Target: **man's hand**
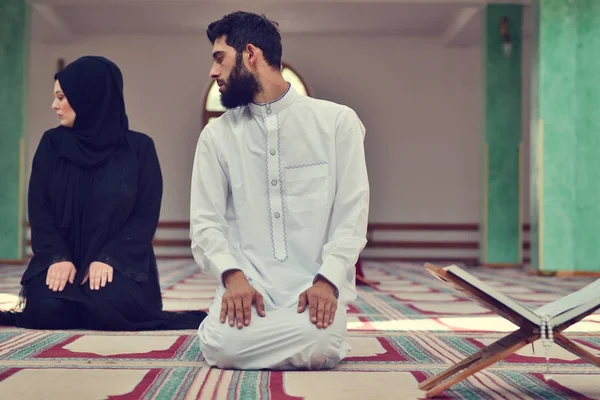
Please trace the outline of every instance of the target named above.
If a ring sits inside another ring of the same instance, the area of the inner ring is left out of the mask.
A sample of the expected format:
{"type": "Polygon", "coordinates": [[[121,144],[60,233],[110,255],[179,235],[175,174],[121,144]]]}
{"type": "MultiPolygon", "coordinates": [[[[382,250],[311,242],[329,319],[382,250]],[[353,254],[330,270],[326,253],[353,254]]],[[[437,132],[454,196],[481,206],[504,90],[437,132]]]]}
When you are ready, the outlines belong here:
{"type": "Polygon", "coordinates": [[[76,274],[76,270],[74,264],[67,261],[63,261],[54,264],[50,266],[47,273],[46,284],[50,290],[55,291],[63,291],[66,285],[67,281],[72,284],[74,283],[74,279],[76,274]]]}
{"type": "Polygon", "coordinates": [[[264,308],[263,296],[250,285],[244,273],[239,270],[234,270],[226,273],[224,277],[226,291],[222,298],[222,305],[220,317],[221,323],[225,323],[227,316],[229,320],[229,325],[233,327],[236,320],[238,329],[242,329],[244,325],[249,326],[251,319],[251,305],[254,303],[258,313],[263,318],[266,314],[264,308]]]}
{"type": "Polygon", "coordinates": [[[81,284],[85,284],[89,278],[90,286],[90,290],[98,290],[102,287],[105,287],[107,283],[111,283],[113,279],[113,269],[110,265],[100,262],[95,261],[91,263],[89,268],[81,284]]]}
{"type": "Polygon", "coordinates": [[[337,307],[337,300],[335,296],[335,287],[324,278],[318,277],[312,287],[300,294],[298,308],[298,313],[303,313],[308,303],[309,307],[310,320],[320,329],[324,329],[333,323],[337,307]]]}

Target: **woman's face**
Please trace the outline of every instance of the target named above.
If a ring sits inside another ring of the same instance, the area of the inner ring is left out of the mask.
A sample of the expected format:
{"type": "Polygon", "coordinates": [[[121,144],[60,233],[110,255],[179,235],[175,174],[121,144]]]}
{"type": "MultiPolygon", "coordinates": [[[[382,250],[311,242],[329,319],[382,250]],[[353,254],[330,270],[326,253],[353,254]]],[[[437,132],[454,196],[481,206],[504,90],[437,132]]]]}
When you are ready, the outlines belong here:
{"type": "Polygon", "coordinates": [[[61,88],[60,84],[58,80],[56,80],[54,86],[54,100],[52,104],[52,108],[55,112],[62,126],[67,127],[73,127],[75,120],[76,115],[74,111],[70,105],[66,97],[61,88]]]}

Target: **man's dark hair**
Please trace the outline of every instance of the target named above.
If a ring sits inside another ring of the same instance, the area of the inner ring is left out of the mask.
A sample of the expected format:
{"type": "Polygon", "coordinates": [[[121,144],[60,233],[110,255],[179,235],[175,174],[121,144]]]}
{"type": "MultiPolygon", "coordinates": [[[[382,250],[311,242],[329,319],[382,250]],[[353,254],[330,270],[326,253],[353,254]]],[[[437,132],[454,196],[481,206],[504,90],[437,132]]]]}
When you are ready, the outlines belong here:
{"type": "Polygon", "coordinates": [[[225,15],[222,19],[213,22],[208,26],[207,33],[208,38],[212,44],[221,36],[226,35],[226,44],[234,48],[239,56],[243,51],[248,44],[252,44],[262,50],[264,57],[268,64],[274,68],[281,69],[282,50],[281,37],[277,23],[269,20],[266,16],[247,12],[238,11],[225,15]]]}

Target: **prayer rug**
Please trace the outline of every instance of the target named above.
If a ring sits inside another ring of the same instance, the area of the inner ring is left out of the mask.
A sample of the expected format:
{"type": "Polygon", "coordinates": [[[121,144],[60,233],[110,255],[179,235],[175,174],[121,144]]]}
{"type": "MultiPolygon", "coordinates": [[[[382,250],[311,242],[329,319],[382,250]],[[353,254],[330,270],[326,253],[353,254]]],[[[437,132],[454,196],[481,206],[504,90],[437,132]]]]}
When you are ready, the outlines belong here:
{"type": "MultiPolygon", "coordinates": [[[[36,331],[0,327],[0,398],[25,400],[36,399],[84,400],[89,399],[132,400],[145,399],[286,399],[420,399],[425,394],[418,389],[418,383],[517,328],[435,279],[424,270],[423,264],[364,262],[366,278],[378,282],[377,288],[359,286],[359,297],[348,309],[349,344],[353,347],[347,358],[333,371],[306,372],[226,371],[210,368],[204,363],[195,331],[124,333],[80,331],[36,331]]],[[[444,393],[440,398],[457,399],[600,399],[600,370],[554,345],[549,352],[551,381],[543,380],[547,369],[545,349],[537,342],[462,382],[444,393]]],[[[576,290],[591,282],[589,278],[554,278],[527,276],[526,271],[470,268],[470,272],[514,298],[535,307],[576,290]]],[[[160,262],[161,278],[165,309],[207,309],[216,284],[215,279],[202,275],[191,260],[160,262]]],[[[566,331],[567,336],[595,354],[600,353],[600,314],[596,313],[566,331]]],[[[23,266],[0,266],[0,308],[9,309],[16,300],[23,266]]]]}

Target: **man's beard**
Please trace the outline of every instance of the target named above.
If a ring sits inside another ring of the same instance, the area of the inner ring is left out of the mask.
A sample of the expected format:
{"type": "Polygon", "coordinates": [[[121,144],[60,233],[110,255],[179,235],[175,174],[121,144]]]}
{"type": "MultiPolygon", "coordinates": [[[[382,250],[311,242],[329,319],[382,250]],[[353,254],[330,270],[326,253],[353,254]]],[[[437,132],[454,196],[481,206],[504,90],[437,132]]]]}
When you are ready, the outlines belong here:
{"type": "Polygon", "coordinates": [[[251,72],[249,72],[243,64],[241,54],[236,57],[236,64],[232,71],[226,84],[226,88],[221,94],[220,101],[224,108],[231,109],[249,104],[260,91],[260,86],[257,80],[251,72]]]}

